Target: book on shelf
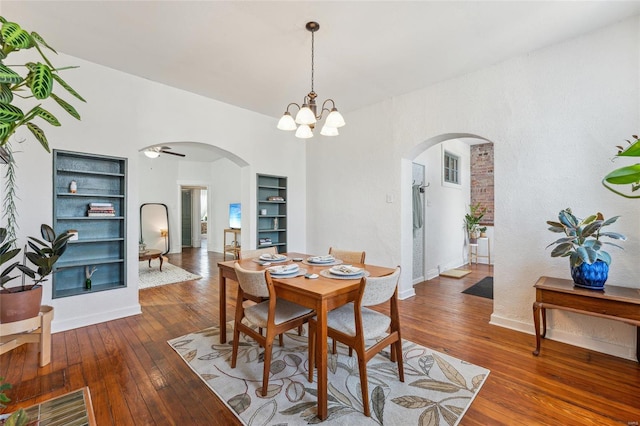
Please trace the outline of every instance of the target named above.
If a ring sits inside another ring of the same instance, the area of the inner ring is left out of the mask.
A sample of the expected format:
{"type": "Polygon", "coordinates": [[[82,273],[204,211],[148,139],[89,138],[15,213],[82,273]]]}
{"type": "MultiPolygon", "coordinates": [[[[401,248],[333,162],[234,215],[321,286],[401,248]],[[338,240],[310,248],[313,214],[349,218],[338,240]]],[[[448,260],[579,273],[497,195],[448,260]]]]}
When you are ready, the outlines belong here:
{"type": "Polygon", "coordinates": [[[113,208],[113,204],[110,202],[91,202],[93,203],[89,203],[89,206],[93,208],[94,207],[104,207],[113,208]]]}
{"type": "Polygon", "coordinates": [[[101,213],[89,212],[88,211],[87,216],[92,217],[114,217],[115,215],[115,213],[101,213]]]}
{"type": "Polygon", "coordinates": [[[115,209],[90,209],[89,208],[88,213],[115,213],[115,209]]]}

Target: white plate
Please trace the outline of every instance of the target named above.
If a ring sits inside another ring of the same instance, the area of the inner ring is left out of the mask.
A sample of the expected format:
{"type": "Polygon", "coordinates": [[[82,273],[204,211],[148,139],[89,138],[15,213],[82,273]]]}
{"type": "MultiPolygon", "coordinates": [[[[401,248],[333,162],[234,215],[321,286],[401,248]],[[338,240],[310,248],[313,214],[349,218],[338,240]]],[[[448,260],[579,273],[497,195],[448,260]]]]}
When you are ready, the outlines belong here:
{"type": "Polygon", "coordinates": [[[335,258],[333,258],[333,257],[322,260],[320,256],[313,256],[315,257],[311,257],[307,258],[307,262],[317,264],[324,264],[331,263],[335,262],[335,258]]]}
{"type": "Polygon", "coordinates": [[[276,255],[268,254],[264,254],[260,256],[260,259],[264,261],[277,262],[282,262],[287,260],[287,258],[285,255],[281,255],[277,254],[276,255]]]}
{"type": "Polygon", "coordinates": [[[333,274],[343,276],[353,276],[362,275],[364,271],[362,268],[356,268],[359,270],[356,272],[349,272],[343,271],[340,269],[344,267],[342,266],[336,266],[329,269],[329,271],[333,274]]]}

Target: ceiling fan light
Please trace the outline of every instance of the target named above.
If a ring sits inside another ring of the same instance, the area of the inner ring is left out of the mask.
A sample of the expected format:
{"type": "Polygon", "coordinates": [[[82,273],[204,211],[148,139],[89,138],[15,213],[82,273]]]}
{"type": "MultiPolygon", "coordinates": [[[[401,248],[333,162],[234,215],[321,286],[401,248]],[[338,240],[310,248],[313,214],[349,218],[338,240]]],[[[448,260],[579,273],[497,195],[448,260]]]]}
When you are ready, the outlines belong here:
{"type": "Polygon", "coordinates": [[[311,138],[313,137],[313,133],[310,127],[306,124],[301,124],[298,128],[295,134],[295,136],[302,139],[306,139],[311,138]]]}
{"type": "Polygon", "coordinates": [[[159,151],[153,148],[149,148],[144,151],[144,155],[148,157],[153,159],[159,157],[159,151]]]}
{"type": "Polygon", "coordinates": [[[296,124],[293,118],[289,112],[288,111],[284,113],[284,114],[280,119],[277,126],[278,129],[286,131],[291,131],[296,130],[296,124]]]}
{"type": "Polygon", "coordinates": [[[340,114],[336,108],[332,108],[331,112],[330,113],[327,117],[325,124],[327,126],[337,128],[344,126],[346,124],[344,119],[341,114],[340,114]]]}
{"type": "Polygon", "coordinates": [[[326,123],[322,128],[320,134],[324,136],[338,136],[339,134],[338,129],[334,127],[328,126],[326,123]]]}
{"type": "Polygon", "coordinates": [[[313,124],[317,122],[315,115],[311,109],[309,108],[308,104],[303,104],[302,108],[298,112],[295,119],[295,123],[306,125],[313,124]]]}

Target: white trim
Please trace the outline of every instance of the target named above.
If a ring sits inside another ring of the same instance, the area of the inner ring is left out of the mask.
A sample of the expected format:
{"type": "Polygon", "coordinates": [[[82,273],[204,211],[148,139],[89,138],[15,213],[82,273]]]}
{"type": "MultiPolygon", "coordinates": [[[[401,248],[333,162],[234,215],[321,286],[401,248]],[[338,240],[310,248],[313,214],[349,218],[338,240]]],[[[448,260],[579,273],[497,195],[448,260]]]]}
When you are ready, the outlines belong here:
{"type": "MultiPolygon", "coordinates": [[[[544,347],[544,340],[549,339],[603,353],[634,361],[636,361],[635,347],[625,346],[613,343],[598,340],[586,335],[577,335],[558,330],[547,328],[547,333],[541,344],[541,351],[540,356],[544,356],[545,352],[544,347]]],[[[532,335],[531,342],[531,350],[535,350],[535,331],[532,323],[517,321],[502,317],[492,313],[490,324],[518,331],[532,335]]]]}
{"type": "Polygon", "coordinates": [[[52,324],[52,333],[56,333],[109,321],[129,316],[141,314],[141,305],[138,303],[128,307],[102,312],[92,315],[84,315],[60,321],[53,320],[52,324]]]}

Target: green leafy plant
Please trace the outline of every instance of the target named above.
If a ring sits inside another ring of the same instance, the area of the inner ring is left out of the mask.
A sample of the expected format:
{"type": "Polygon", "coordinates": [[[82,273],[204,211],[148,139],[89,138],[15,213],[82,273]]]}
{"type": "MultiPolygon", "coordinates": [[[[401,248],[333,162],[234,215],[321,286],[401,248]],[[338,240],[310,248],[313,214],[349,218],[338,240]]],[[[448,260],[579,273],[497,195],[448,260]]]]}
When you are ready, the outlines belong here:
{"type": "Polygon", "coordinates": [[[615,216],[605,220],[603,214],[599,212],[581,220],[574,216],[570,208],[559,211],[558,221],[547,221],[550,231],[557,233],[564,233],[565,236],[549,244],[546,248],[556,245],[551,253],[551,257],[570,257],[571,268],[579,266],[583,263],[591,264],[599,260],[611,264],[611,257],[608,252],[601,250],[604,244],[622,248],[615,243],[599,241],[601,237],[607,237],[616,240],[626,241],[625,235],[614,232],[603,232],[602,228],[616,222],[619,216],[615,216]]]}
{"type": "MultiPolygon", "coordinates": [[[[633,193],[639,189],[640,189],[640,164],[636,163],[636,164],[619,168],[611,172],[605,176],[602,182],[605,187],[613,192],[626,198],[640,198],[640,195],[633,195],[619,191],[609,185],[630,185],[630,192],[633,193]]],[[[617,146],[618,152],[617,157],[640,157],[640,140],[637,135],[631,135],[635,139],[635,143],[627,139],[628,145],[626,148],[621,146],[617,146]]]]}
{"type": "MultiPolygon", "coordinates": [[[[2,423],[6,426],[22,426],[27,424],[28,418],[25,411],[22,408],[13,413],[2,423]]],[[[0,408],[6,408],[6,404],[11,401],[6,395],[5,391],[11,389],[11,384],[5,382],[3,377],[0,377],[0,408]]]]}
{"type": "Polygon", "coordinates": [[[60,77],[59,71],[78,67],[73,66],[60,68],[55,68],[44,54],[42,48],[46,48],[57,54],[55,50],[36,32],[26,32],[18,23],[8,21],[0,15],[0,21],[2,25],[0,29],[0,147],[4,146],[19,127],[26,126],[46,151],[50,152],[49,144],[43,130],[33,122],[34,118],[39,118],[54,126],[61,126],[59,120],[50,112],[42,107],[41,101],[51,98],[64,110],[73,117],[80,120],[80,115],[72,105],[54,93],[54,89],[58,86],[62,87],[65,91],[81,101],[86,102],[79,94],[60,77]],[[36,48],[44,62],[28,62],[18,65],[5,63],[13,52],[36,48]],[[14,95],[24,99],[36,99],[35,105],[25,113],[21,108],[14,104],[14,95]],[[13,69],[25,70],[27,75],[21,75],[13,69]]]}
{"type": "MultiPolygon", "coordinates": [[[[41,234],[44,241],[37,239],[33,237],[29,237],[28,246],[33,251],[28,251],[25,246],[25,257],[37,268],[33,269],[26,265],[15,262],[5,268],[0,275],[0,284],[3,290],[11,292],[28,290],[24,283],[19,287],[4,287],[8,282],[18,277],[16,276],[10,277],[11,272],[17,269],[33,280],[33,285],[37,285],[46,280],[49,275],[53,272],[53,268],[55,264],[66,250],[68,241],[71,235],[67,232],[57,235],[49,225],[41,224],[41,234]]],[[[17,256],[20,250],[12,248],[13,241],[5,241],[7,234],[6,229],[0,227],[0,266],[17,256]]]]}
{"type": "Polygon", "coordinates": [[[486,208],[481,206],[479,203],[469,205],[470,212],[465,214],[464,223],[465,229],[467,233],[467,238],[476,238],[479,230],[479,225],[481,220],[486,212],[486,208]]]}

